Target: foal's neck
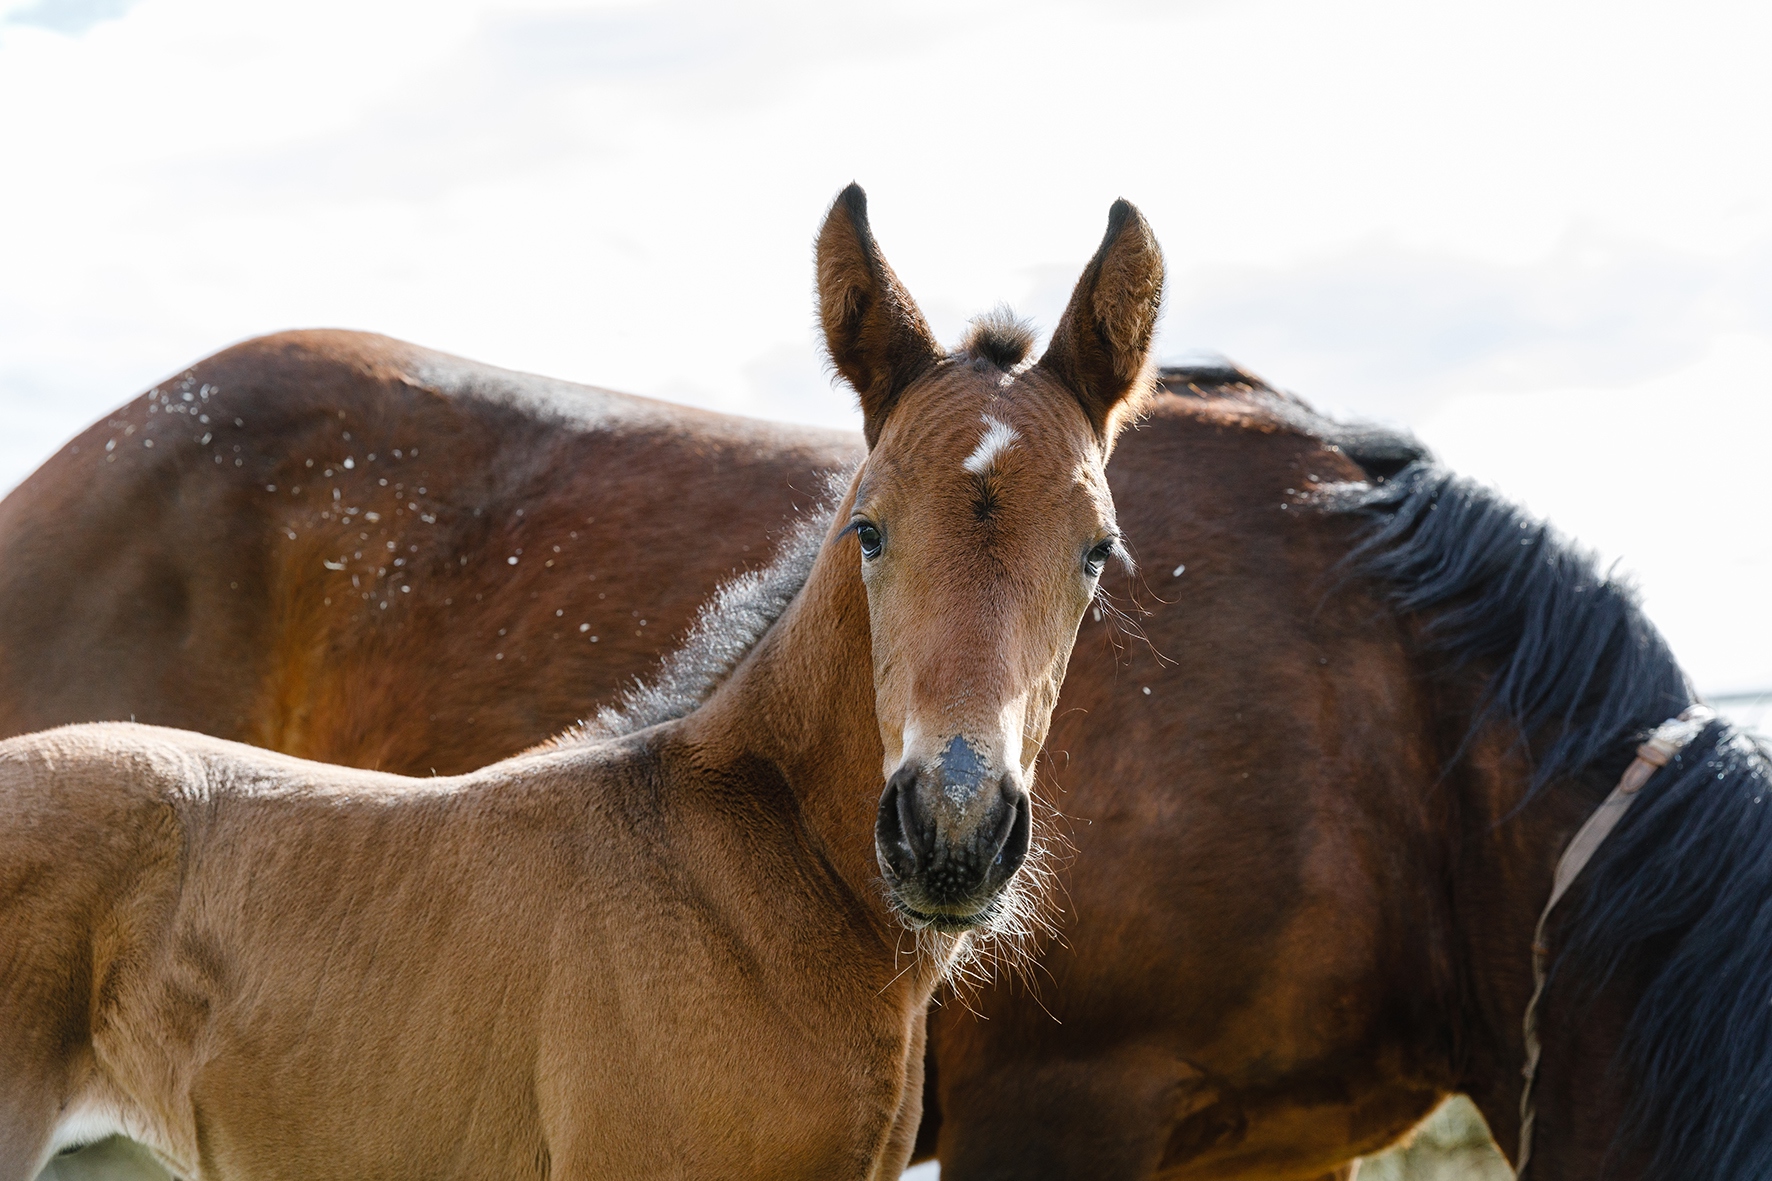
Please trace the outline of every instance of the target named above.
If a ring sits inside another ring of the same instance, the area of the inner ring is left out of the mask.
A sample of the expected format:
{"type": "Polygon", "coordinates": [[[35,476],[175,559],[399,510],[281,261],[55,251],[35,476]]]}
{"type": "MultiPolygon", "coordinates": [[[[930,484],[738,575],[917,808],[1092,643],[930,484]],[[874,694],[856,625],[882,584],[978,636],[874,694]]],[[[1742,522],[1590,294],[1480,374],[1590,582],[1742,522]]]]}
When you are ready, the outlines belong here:
{"type": "MultiPolygon", "coordinates": [[[[910,946],[879,890],[873,835],[883,777],[884,754],[876,714],[868,605],[854,551],[827,539],[801,592],[736,671],[705,705],[684,720],[683,735],[705,766],[731,769],[720,777],[742,781],[759,762],[771,768],[785,784],[817,856],[844,883],[851,912],[876,931],[892,977],[913,989],[932,990],[941,966],[935,962],[908,967],[899,953],[910,946]]],[[[949,947],[950,937],[934,939],[939,955],[949,947]]],[[[847,519],[847,500],[837,519],[847,519]]]]}

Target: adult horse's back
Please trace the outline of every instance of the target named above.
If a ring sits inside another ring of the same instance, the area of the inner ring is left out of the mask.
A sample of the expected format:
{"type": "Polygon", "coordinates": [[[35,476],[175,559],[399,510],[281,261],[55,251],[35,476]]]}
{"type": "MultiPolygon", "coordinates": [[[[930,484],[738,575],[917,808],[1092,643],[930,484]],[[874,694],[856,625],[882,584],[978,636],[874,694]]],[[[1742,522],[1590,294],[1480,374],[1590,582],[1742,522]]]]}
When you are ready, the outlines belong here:
{"type": "Polygon", "coordinates": [[[305,331],[252,340],[211,357],[114,412],[69,442],[0,504],[0,737],[78,720],[132,720],[187,728],[328,761],[414,773],[467,771],[562,730],[666,651],[718,583],[736,571],[764,566],[790,517],[822,493],[827,477],[860,459],[860,440],[845,433],[736,418],[507,371],[361,332],[305,331]]]}
{"type": "MultiPolygon", "coordinates": [[[[1335,807],[1341,775],[1405,784],[1420,766],[1382,753],[1411,735],[1358,696],[1320,697],[1323,643],[1348,645],[1403,677],[1400,631],[1370,593],[1344,597],[1324,616],[1318,575],[1345,551],[1352,528],[1309,512],[1300,489],[1394,471],[1417,453],[1389,438],[1323,434],[1324,424],[1229,369],[1167,372],[1168,392],[1110,469],[1130,543],[1148,567],[1142,579],[1112,584],[1144,603],[1149,644],[1120,635],[1110,611],[1087,620],[1056,722],[1059,739],[1046,782],[1081,854],[1070,866],[1067,931],[1029,974],[968,1003],[991,1009],[993,1021],[975,1025],[954,1005],[937,1019],[937,1088],[945,1120],[925,1127],[929,1147],[942,1132],[951,1173],[1040,1163],[1052,1175],[1140,1176],[1164,1158],[1172,1171],[1194,1161],[1222,1176],[1279,1175],[1327,1167],[1397,1136],[1454,1082],[1444,1068],[1394,1069],[1423,1031],[1392,1021],[1380,1036],[1391,1063],[1373,1062],[1368,1023],[1419,990],[1406,969],[1350,1006],[1345,983],[1370,965],[1370,943],[1334,925],[1387,887],[1340,874],[1348,893],[1316,895],[1300,924],[1332,932],[1336,958],[1275,963],[1261,937],[1284,926],[1272,900],[1298,892],[1288,857],[1241,854],[1253,832],[1284,831],[1272,810],[1254,827],[1239,800],[1295,796],[1293,817],[1335,807]],[[1350,721],[1372,736],[1359,767],[1314,766],[1326,741],[1346,741],[1350,721]],[[1315,1014],[1339,1003],[1345,1020],[1276,1046],[1275,1032],[1318,1025],[1315,1014]],[[1308,1081],[1338,1071],[1355,1079],[1331,1091],[1308,1081]]],[[[461,569],[491,573],[472,610],[460,613],[450,539],[410,511],[381,521],[432,558],[404,616],[398,599],[324,596],[320,588],[349,581],[325,549],[283,569],[287,591],[254,593],[262,606],[290,596],[340,611],[274,615],[261,646],[301,651],[339,648],[358,678],[400,690],[373,702],[373,729],[327,699],[351,687],[292,676],[282,664],[242,698],[337,721],[259,738],[314,757],[413,773],[448,769],[424,744],[437,743],[463,767],[485,763],[547,737],[561,717],[580,717],[682,624],[626,609],[634,644],[610,647],[553,613],[594,610],[605,574],[568,581],[559,607],[503,572],[501,551],[461,569]],[[436,620],[492,618],[459,635],[436,620]],[[327,639],[340,631],[363,638],[352,649],[327,639]]],[[[674,578],[714,580],[733,561],[733,515],[678,500],[670,466],[588,466],[573,456],[587,436],[533,397],[487,428],[513,440],[482,443],[487,454],[523,454],[550,431],[564,436],[548,459],[563,476],[491,485],[482,458],[430,469],[428,492],[527,527],[547,555],[556,543],[592,539],[600,571],[684,535],[674,578]],[[619,531],[596,508],[621,491],[648,500],[651,512],[619,531]]],[[[723,504],[756,505],[752,485],[802,490],[843,454],[841,437],[822,455],[786,431],[771,451],[765,439],[725,473],[723,504]]],[[[409,391],[396,382],[363,389],[362,400],[397,408],[372,420],[377,463],[418,433],[409,391]]],[[[286,391],[290,355],[269,342],[237,388],[286,391]]],[[[1013,365],[1027,346],[1008,331],[982,332],[978,342],[1013,365]]],[[[237,501],[253,513],[276,497],[247,480],[237,501]]],[[[687,420],[743,436],[750,424],[686,412],[687,420]]],[[[260,450],[287,453],[282,435],[261,418],[260,450]]],[[[209,360],[189,378],[197,391],[221,384],[209,360]]],[[[319,469],[331,481],[363,473],[361,452],[353,469],[319,469]]],[[[193,483],[215,479],[199,465],[184,470],[193,483]]],[[[751,523],[754,550],[772,521],[751,523]]]]}

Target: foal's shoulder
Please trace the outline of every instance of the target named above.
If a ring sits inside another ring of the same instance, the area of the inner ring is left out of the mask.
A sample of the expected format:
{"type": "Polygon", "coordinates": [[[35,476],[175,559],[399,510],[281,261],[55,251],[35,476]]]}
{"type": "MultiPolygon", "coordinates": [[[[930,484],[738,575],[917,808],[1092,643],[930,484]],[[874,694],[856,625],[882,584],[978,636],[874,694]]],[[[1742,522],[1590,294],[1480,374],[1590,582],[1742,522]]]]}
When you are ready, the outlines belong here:
{"type": "Polygon", "coordinates": [[[13,737],[0,742],[0,764],[14,771],[29,770],[55,775],[80,775],[106,769],[143,775],[174,776],[188,772],[193,762],[192,740],[212,743],[218,741],[196,733],[128,722],[98,722],[66,725],[13,737]]]}
{"type": "Polygon", "coordinates": [[[0,815],[13,836],[33,834],[52,845],[87,840],[111,841],[115,835],[163,828],[179,800],[201,794],[207,779],[202,756],[184,740],[203,736],[129,723],[85,723],[29,733],[0,742],[0,815]]]}

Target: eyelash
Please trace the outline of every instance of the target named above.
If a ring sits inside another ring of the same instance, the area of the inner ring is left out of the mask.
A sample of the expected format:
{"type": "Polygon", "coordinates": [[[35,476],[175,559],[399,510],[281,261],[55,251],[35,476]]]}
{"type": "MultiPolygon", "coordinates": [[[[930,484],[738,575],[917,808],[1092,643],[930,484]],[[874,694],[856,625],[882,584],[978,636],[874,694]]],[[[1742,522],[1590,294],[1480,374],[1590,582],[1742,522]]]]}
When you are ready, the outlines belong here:
{"type": "Polygon", "coordinates": [[[883,549],[883,534],[873,522],[863,519],[859,519],[851,522],[844,532],[855,534],[865,560],[872,560],[878,557],[883,549]]]}
{"type": "Polygon", "coordinates": [[[1105,567],[1106,562],[1118,552],[1120,545],[1120,538],[1112,537],[1097,543],[1087,554],[1085,560],[1085,568],[1092,577],[1098,577],[1105,567]]]}

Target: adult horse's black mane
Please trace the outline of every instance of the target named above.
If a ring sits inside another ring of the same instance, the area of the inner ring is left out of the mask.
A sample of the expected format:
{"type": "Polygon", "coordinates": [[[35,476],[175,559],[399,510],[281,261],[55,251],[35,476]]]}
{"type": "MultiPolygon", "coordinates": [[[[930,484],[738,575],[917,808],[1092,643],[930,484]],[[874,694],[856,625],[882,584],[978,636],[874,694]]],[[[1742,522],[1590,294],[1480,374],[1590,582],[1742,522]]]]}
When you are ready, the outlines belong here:
{"type": "Polygon", "coordinates": [[[1694,700],[1686,679],[1654,625],[1644,616],[1631,589],[1597,572],[1593,558],[1488,489],[1426,461],[1409,467],[1357,498],[1356,508],[1371,520],[1366,535],[1347,560],[1353,569],[1389,584],[1398,610],[1424,616],[1423,639],[1449,673],[1480,665],[1493,670],[1472,728],[1496,721],[1512,723],[1530,741],[1535,764],[1531,787],[1625,756],[1645,732],[1685,709],[1694,700]]]}
{"type": "MultiPolygon", "coordinates": [[[[1766,750],[1725,722],[1713,722],[1643,789],[1633,809],[1602,846],[1555,924],[1549,995],[1580,1003],[1626,977],[1644,985],[1615,1064],[1632,1103],[1615,1148],[1646,1153],[1649,1177],[1756,1178],[1772,1175],[1772,782],[1766,750]]],[[[1519,823],[1542,787],[1555,780],[1588,779],[1610,790],[1647,732],[1692,703],[1689,683],[1629,587],[1599,573],[1593,559],[1499,496],[1424,459],[1330,503],[1331,511],[1356,514],[1366,522],[1346,569],[1387,583],[1397,610],[1420,617],[1427,656],[1447,671],[1481,668],[1489,677],[1472,728],[1498,722],[1517,728],[1535,763],[1526,801],[1508,822],[1519,823]]]]}

